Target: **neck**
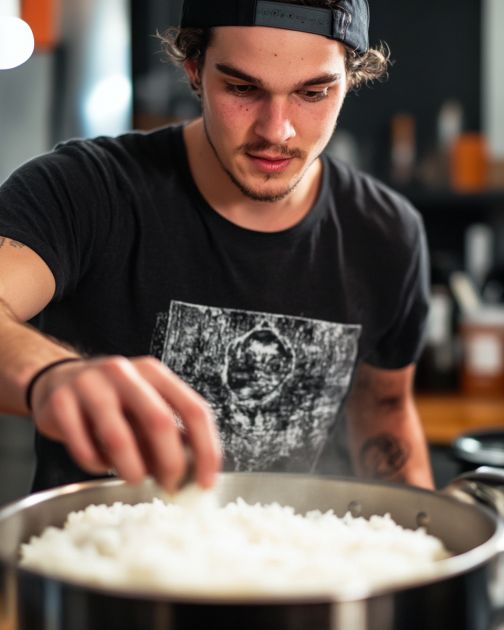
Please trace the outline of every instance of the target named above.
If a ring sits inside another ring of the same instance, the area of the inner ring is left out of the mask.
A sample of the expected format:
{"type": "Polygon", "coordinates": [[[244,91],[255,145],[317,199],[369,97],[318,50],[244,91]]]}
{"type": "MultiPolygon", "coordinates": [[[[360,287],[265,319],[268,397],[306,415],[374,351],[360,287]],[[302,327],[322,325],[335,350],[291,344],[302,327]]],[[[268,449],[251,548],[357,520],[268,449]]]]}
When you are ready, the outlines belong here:
{"type": "Polygon", "coordinates": [[[184,127],[184,136],[191,173],[198,189],[207,202],[215,211],[228,220],[241,227],[255,231],[274,232],[287,229],[299,223],[312,207],[316,199],[320,183],[322,169],[320,159],[315,160],[309,167],[299,183],[286,197],[276,201],[256,201],[246,196],[236,185],[225,171],[210,144],[206,135],[201,117],[184,127]]]}

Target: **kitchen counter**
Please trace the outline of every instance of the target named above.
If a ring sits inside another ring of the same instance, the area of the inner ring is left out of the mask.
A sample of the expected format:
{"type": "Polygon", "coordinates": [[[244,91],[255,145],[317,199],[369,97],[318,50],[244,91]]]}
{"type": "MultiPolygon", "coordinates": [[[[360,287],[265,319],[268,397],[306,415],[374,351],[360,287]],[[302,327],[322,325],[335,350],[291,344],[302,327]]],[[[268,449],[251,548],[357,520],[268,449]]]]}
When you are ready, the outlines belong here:
{"type": "Polygon", "coordinates": [[[504,428],[504,397],[494,398],[487,397],[483,398],[454,394],[417,394],[415,398],[420,417],[429,443],[434,444],[448,444],[459,434],[467,431],[498,427],[504,428]]]}

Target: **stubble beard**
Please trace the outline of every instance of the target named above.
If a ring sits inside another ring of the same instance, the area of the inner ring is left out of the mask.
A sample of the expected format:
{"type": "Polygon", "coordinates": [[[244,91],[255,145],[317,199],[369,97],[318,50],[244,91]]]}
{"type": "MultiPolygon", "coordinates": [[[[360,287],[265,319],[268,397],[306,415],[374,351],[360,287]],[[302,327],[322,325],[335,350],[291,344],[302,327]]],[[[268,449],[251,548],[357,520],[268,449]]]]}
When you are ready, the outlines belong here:
{"type": "MultiPolygon", "coordinates": [[[[231,181],[240,191],[246,197],[254,201],[269,203],[276,202],[285,199],[297,186],[303,178],[311,165],[316,158],[301,171],[297,179],[289,184],[286,188],[275,193],[260,192],[247,186],[234,175],[224,164],[212,140],[206,123],[206,119],[203,107],[203,124],[206,137],[209,144],[218,162],[231,181]]],[[[252,145],[244,145],[236,150],[240,153],[244,152],[248,149],[263,150],[271,147],[272,145],[266,142],[259,142],[252,145]]],[[[306,155],[299,150],[289,150],[281,147],[277,147],[279,153],[287,157],[296,158],[302,158],[306,155]]],[[[275,177],[265,174],[264,179],[265,184],[275,177]]]]}

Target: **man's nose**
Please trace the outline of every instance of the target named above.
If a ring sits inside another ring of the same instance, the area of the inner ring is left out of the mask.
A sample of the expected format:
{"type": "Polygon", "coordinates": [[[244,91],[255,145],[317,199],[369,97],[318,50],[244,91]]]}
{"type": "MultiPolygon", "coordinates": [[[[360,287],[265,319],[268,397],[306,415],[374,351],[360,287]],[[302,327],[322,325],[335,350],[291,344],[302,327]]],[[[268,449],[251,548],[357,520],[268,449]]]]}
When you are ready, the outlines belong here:
{"type": "Polygon", "coordinates": [[[279,97],[270,97],[263,102],[259,112],[259,114],[254,126],[255,133],[262,138],[272,144],[281,144],[285,143],[296,135],[295,129],[289,111],[289,105],[286,99],[279,97]]]}

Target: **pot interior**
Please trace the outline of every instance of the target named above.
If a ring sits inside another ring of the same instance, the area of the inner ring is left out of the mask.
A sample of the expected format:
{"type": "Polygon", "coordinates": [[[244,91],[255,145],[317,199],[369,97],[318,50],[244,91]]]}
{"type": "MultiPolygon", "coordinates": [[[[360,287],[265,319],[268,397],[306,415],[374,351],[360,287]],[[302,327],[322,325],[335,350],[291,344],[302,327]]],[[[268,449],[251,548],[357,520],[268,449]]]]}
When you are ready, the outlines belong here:
{"type": "MultiPolygon", "coordinates": [[[[482,545],[497,533],[498,520],[491,512],[441,494],[401,485],[367,482],[350,479],[271,473],[221,473],[215,489],[219,504],[223,505],[239,497],[250,503],[278,503],[291,506],[301,513],[316,509],[323,511],[332,509],[339,517],[349,511],[355,516],[369,517],[376,514],[390,513],[393,519],[404,527],[414,529],[424,525],[430,533],[440,538],[452,553],[461,554],[482,545]]],[[[133,504],[152,500],[157,494],[157,486],[149,480],[133,487],[118,479],[74,484],[29,496],[0,510],[0,558],[6,561],[16,561],[20,544],[50,525],[61,526],[69,512],[81,509],[92,503],[110,505],[117,501],[133,504]]]]}

